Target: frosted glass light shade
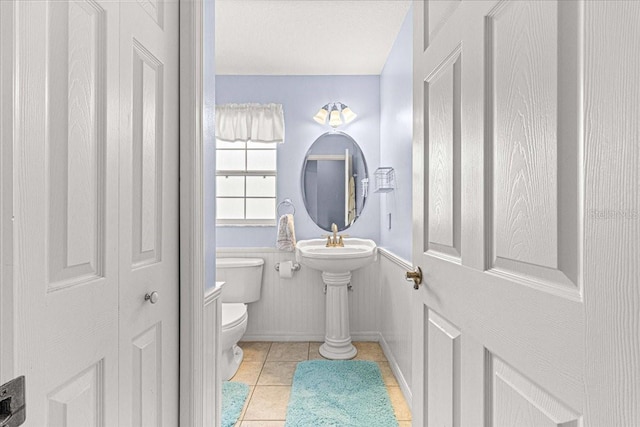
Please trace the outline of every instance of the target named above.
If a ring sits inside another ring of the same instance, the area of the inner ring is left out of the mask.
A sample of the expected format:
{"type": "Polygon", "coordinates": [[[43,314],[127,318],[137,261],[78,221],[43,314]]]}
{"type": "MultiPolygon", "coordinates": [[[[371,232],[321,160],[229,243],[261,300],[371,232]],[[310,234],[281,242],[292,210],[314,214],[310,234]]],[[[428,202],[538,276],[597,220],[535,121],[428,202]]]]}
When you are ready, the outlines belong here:
{"type": "Polygon", "coordinates": [[[343,117],[345,121],[345,123],[349,123],[357,117],[357,114],[352,111],[348,106],[343,105],[342,112],[343,117]]]}
{"type": "Polygon", "coordinates": [[[332,127],[336,127],[342,124],[342,120],[340,116],[340,111],[334,106],[331,112],[330,117],[329,123],[332,127]]]}
{"type": "Polygon", "coordinates": [[[328,109],[328,105],[326,105],[320,109],[313,118],[314,118],[314,120],[320,124],[324,124],[326,121],[327,117],[329,114],[328,109]]]}

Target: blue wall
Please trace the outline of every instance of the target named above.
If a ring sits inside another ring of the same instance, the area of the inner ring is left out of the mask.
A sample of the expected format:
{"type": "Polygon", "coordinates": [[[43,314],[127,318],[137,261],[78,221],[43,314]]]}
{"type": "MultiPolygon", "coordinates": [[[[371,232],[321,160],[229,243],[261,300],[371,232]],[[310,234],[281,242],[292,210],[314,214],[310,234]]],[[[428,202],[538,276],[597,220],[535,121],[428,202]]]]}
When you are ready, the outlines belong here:
{"type": "Polygon", "coordinates": [[[412,134],[413,117],[412,70],[413,64],[412,47],[413,41],[412,10],[410,8],[380,76],[380,98],[381,110],[380,133],[380,150],[381,166],[392,166],[395,171],[397,189],[392,192],[380,195],[381,228],[379,245],[388,249],[406,260],[411,260],[412,242],[412,134]],[[388,228],[388,213],[391,213],[391,229],[388,228]]]}
{"type": "MultiPolygon", "coordinates": [[[[364,153],[370,177],[380,163],[380,76],[230,76],[218,75],[215,82],[217,104],[254,102],[259,103],[279,103],[283,105],[285,121],[285,143],[278,146],[278,168],[277,191],[278,202],[289,197],[296,207],[295,223],[297,240],[319,237],[327,232],[315,225],[305,210],[301,189],[301,170],[307,150],[318,137],[331,129],[328,125],[320,125],[311,119],[320,108],[329,102],[340,101],[350,106],[359,116],[352,122],[338,128],[354,138],[364,153]]],[[[275,247],[276,227],[237,227],[217,227],[216,238],[216,247],[275,247]]],[[[360,218],[345,232],[353,236],[370,238],[378,242],[380,238],[380,208],[379,195],[371,193],[360,218]]]]}

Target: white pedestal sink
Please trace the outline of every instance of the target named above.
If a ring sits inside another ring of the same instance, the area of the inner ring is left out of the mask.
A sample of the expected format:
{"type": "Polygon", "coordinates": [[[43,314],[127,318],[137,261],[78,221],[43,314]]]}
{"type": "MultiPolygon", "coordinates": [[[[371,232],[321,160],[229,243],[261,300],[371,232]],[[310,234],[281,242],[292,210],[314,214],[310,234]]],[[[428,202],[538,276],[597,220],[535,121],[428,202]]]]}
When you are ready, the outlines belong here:
{"type": "Polygon", "coordinates": [[[349,323],[348,298],[348,286],[351,280],[351,272],[367,265],[374,260],[376,253],[376,244],[372,240],[366,239],[349,238],[344,240],[344,247],[326,247],[326,239],[320,239],[302,240],[297,243],[296,255],[297,261],[308,267],[321,271],[323,280],[327,286],[326,297],[326,314],[325,341],[320,348],[320,354],[329,359],[350,359],[356,356],[357,351],[351,342],[349,323]]]}

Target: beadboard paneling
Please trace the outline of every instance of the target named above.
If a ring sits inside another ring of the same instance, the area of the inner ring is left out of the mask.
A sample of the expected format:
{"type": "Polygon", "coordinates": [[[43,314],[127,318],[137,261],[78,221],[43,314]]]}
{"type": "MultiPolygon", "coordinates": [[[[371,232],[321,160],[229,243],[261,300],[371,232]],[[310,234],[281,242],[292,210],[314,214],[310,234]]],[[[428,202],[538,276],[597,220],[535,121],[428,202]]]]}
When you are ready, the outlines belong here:
{"type": "MultiPolygon", "coordinates": [[[[379,341],[409,405],[411,405],[411,370],[412,360],[411,309],[412,285],[404,279],[405,271],[411,269],[410,264],[386,250],[380,248],[377,262],[354,272],[352,279],[353,292],[349,292],[350,323],[351,335],[354,340],[379,341]]],[[[294,253],[283,252],[270,248],[225,248],[217,250],[217,258],[233,257],[248,258],[258,257],[265,260],[261,298],[248,306],[248,328],[243,341],[323,341],[325,328],[325,303],[324,286],[320,272],[303,266],[291,279],[281,279],[274,267],[276,263],[295,259],[294,253]]]]}
{"type": "MultiPolygon", "coordinates": [[[[280,278],[274,267],[278,262],[295,261],[295,254],[276,250],[272,248],[225,248],[217,250],[217,258],[234,257],[257,257],[265,260],[260,301],[248,305],[248,328],[242,340],[249,341],[273,340],[278,341],[320,341],[324,340],[325,322],[325,303],[324,286],[320,272],[304,266],[289,279],[280,278]]],[[[353,291],[349,293],[350,321],[351,334],[354,339],[378,341],[379,336],[377,330],[379,311],[378,306],[379,282],[377,278],[378,263],[374,263],[353,273],[352,279],[353,291]]]]}
{"type": "Polygon", "coordinates": [[[410,407],[412,402],[411,385],[412,348],[411,303],[413,288],[411,283],[405,280],[405,271],[412,269],[410,263],[383,249],[379,249],[379,268],[380,306],[378,321],[378,329],[381,335],[381,345],[410,407]]]}

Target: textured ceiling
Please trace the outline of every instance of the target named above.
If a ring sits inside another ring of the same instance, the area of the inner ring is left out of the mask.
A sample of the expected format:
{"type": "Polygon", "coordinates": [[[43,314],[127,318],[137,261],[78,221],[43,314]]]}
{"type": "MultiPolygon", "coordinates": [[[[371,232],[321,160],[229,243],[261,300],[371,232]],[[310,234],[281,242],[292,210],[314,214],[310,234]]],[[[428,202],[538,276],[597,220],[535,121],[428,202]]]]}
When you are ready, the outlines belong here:
{"type": "Polygon", "coordinates": [[[380,74],[410,5],[409,0],[333,0],[327,1],[305,0],[216,0],[216,73],[224,75],[347,75],[380,74]]]}

